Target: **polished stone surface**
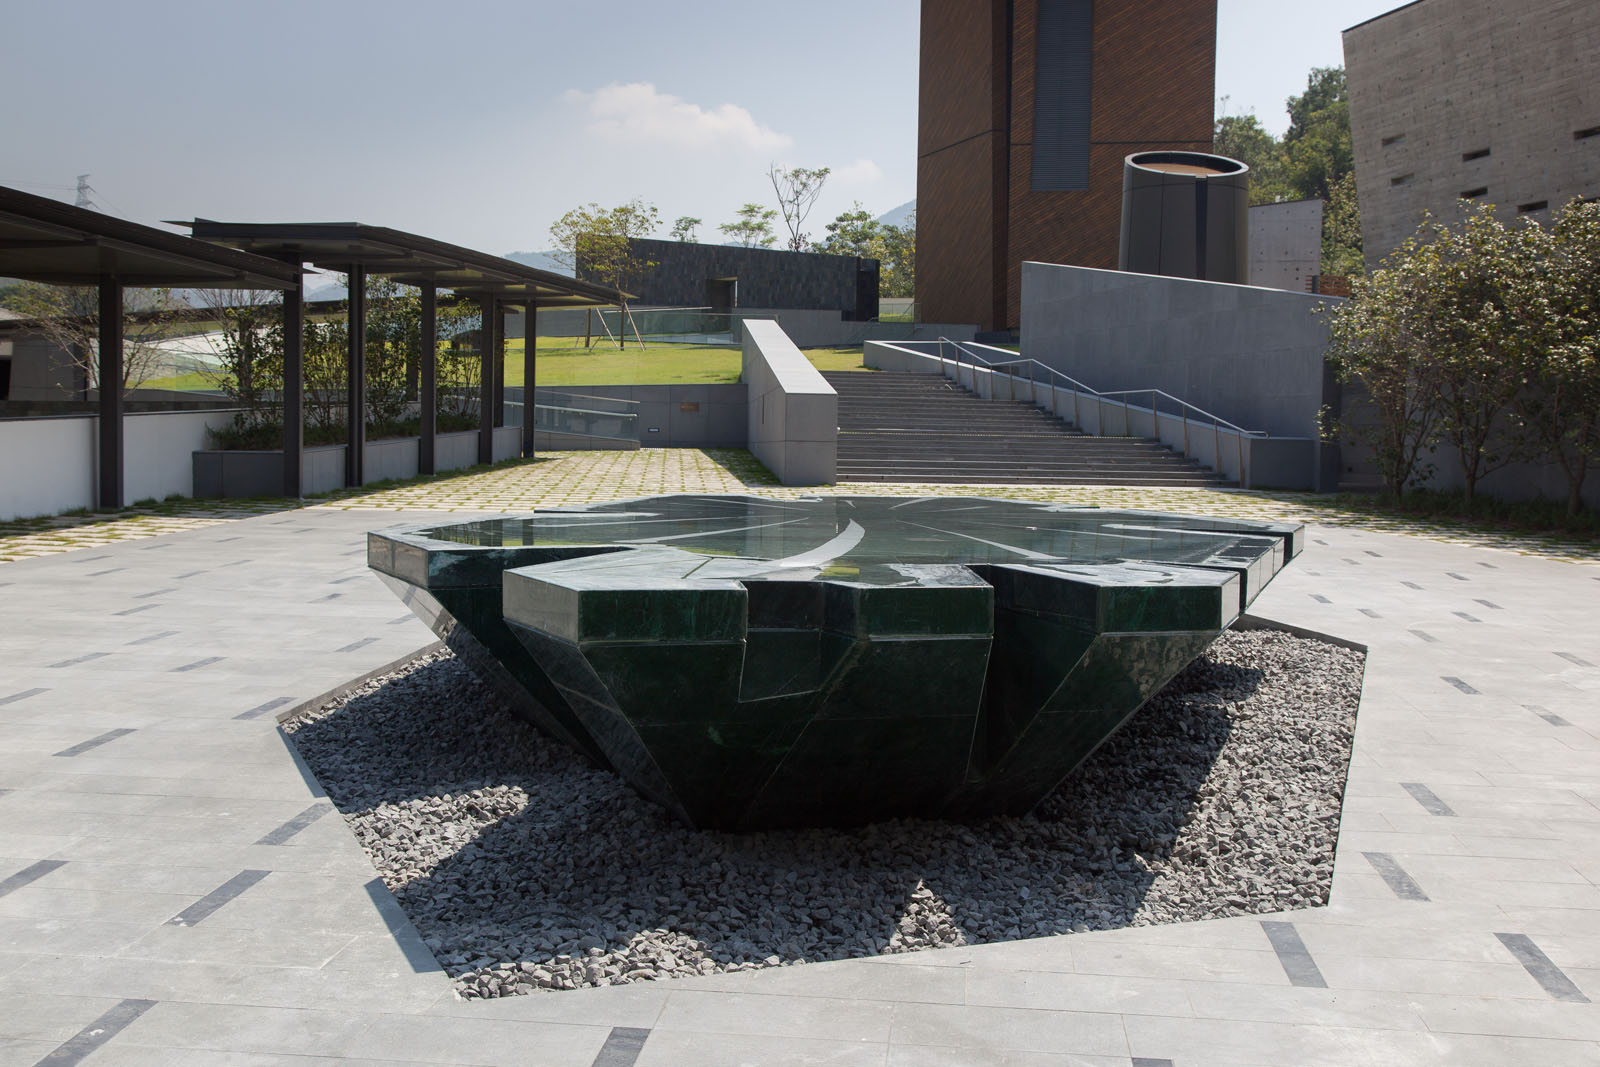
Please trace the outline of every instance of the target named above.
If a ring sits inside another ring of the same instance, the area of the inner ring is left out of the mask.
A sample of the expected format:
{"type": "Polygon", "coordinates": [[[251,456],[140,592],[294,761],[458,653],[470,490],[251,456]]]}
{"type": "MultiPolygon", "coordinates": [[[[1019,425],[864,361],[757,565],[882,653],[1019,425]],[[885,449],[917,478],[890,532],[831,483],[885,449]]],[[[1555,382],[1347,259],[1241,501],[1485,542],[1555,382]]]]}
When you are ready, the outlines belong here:
{"type": "Polygon", "coordinates": [[[693,825],[728,828],[847,824],[901,816],[956,817],[1027,811],[1215,637],[1302,547],[1300,526],[972,498],[813,497],[796,500],[680,495],[540,512],[534,516],[399,528],[369,535],[369,562],[419,615],[545,730],[570,742],[693,825]]]}

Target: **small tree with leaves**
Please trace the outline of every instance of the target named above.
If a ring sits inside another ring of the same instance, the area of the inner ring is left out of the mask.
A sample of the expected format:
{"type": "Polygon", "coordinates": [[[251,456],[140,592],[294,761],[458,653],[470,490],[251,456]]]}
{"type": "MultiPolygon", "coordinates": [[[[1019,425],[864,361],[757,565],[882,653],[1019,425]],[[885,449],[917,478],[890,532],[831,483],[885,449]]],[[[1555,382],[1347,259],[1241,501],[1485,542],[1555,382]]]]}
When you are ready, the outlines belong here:
{"type": "Polygon", "coordinates": [[[720,225],[719,230],[732,241],[746,247],[769,247],[777,241],[772,229],[772,222],[777,216],[777,210],[765,209],[755,203],[745,203],[737,213],[738,217],[736,221],[720,225]]]}
{"type": "Polygon", "coordinates": [[[1419,309],[1431,280],[1419,261],[1420,240],[1413,235],[1372,275],[1353,280],[1350,300],[1318,307],[1317,312],[1329,315],[1328,363],[1341,383],[1361,387],[1371,405],[1363,418],[1357,405],[1347,404],[1344,416],[1324,426],[1325,436],[1367,445],[1372,450],[1387,495],[1398,499],[1409,485],[1426,478],[1433,468],[1423,457],[1436,448],[1441,414],[1440,391],[1422,332],[1419,309]]]}
{"type": "Polygon", "coordinates": [[[790,233],[788,249],[792,251],[804,251],[809,245],[809,236],[802,229],[805,219],[822,192],[831,168],[810,169],[798,167],[785,168],[772,164],[768,173],[784,222],[790,233]]]}
{"type": "Polygon", "coordinates": [[[608,209],[593,203],[570,210],[552,225],[550,232],[557,246],[556,260],[581,277],[628,292],[657,264],[637,253],[632,242],[655,233],[659,225],[659,214],[655,206],[639,199],[608,209]]]}
{"type": "MultiPolygon", "coordinates": [[[[88,388],[99,388],[99,293],[96,287],[60,286],[24,281],[8,294],[7,307],[22,317],[34,320],[40,332],[61,351],[88,388]]],[[[124,395],[156,375],[162,358],[158,343],[167,335],[169,323],[158,313],[177,307],[168,288],[128,289],[124,292],[122,379],[119,385],[124,395]]]]}
{"type": "Polygon", "coordinates": [[[676,219],[670,232],[670,237],[676,241],[686,243],[697,243],[695,231],[703,224],[703,220],[697,217],[683,216],[676,219]]]}
{"type": "Polygon", "coordinates": [[[283,423],[277,405],[282,394],[284,361],[283,293],[271,290],[208,290],[208,303],[223,325],[216,346],[221,360],[218,367],[205,375],[236,407],[234,429],[241,436],[265,435],[283,423]]]}

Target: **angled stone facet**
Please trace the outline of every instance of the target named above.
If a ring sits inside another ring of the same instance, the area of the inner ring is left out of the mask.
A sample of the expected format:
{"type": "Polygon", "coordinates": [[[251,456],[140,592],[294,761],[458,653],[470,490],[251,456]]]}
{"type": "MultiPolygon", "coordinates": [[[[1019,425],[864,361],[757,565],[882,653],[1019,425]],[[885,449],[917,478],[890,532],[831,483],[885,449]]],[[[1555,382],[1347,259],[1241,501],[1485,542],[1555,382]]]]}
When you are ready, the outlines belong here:
{"type": "Polygon", "coordinates": [[[1301,548],[1302,526],[972,498],[809,497],[796,500],[680,495],[545,511],[526,517],[394,529],[369,535],[369,563],[465,659],[497,684],[535,724],[609,767],[691,825],[734,829],[856,823],[892,817],[967,817],[1029,810],[1223,630],[1301,548]]]}

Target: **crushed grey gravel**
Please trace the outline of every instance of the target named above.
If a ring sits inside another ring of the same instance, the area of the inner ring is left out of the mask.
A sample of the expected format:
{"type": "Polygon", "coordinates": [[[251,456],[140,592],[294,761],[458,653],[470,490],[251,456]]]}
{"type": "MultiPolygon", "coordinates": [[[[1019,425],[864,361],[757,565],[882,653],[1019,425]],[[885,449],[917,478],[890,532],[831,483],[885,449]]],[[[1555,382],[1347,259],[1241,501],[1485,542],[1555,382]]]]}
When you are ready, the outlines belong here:
{"type": "Polygon", "coordinates": [[[518,720],[449,652],[434,652],[284,727],[463,998],[490,997],[1313,906],[1326,903],[1364,662],[1362,653],[1275,631],[1226,632],[1029,816],[958,823],[903,819],[854,829],[729,833],[687,830],[623,784],[518,720]]]}

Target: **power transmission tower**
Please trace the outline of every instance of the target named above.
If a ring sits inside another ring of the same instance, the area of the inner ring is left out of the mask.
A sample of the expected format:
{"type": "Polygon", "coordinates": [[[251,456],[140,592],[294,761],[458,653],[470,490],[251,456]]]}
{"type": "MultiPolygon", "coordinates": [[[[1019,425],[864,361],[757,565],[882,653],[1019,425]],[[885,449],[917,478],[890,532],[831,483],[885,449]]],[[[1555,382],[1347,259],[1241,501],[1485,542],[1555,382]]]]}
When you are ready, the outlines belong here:
{"type": "Polygon", "coordinates": [[[95,206],[90,198],[90,194],[96,191],[88,184],[89,174],[80,174],[77,178],[77,194],[75,202],[76,207],[93,209],[95,206]]]}

